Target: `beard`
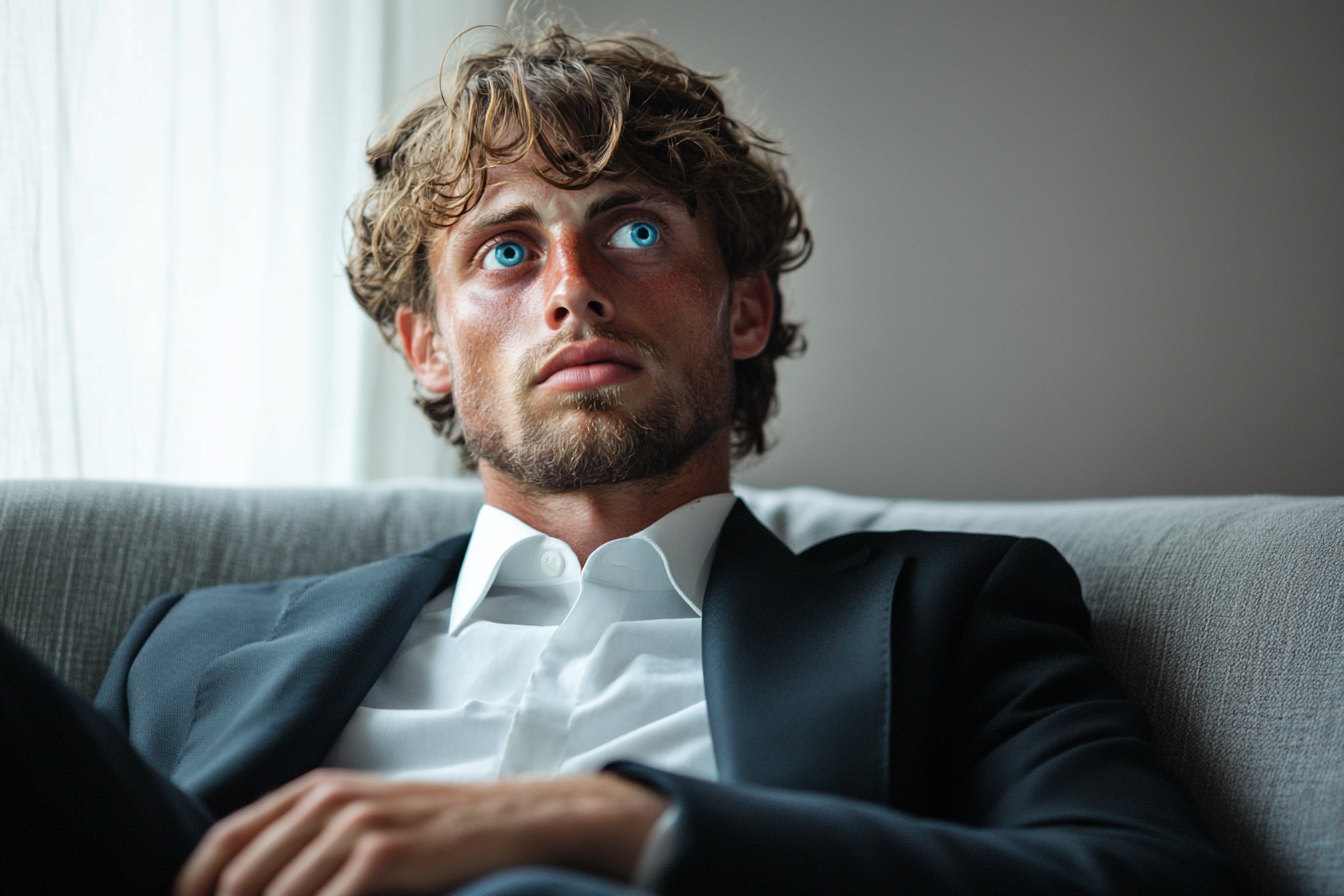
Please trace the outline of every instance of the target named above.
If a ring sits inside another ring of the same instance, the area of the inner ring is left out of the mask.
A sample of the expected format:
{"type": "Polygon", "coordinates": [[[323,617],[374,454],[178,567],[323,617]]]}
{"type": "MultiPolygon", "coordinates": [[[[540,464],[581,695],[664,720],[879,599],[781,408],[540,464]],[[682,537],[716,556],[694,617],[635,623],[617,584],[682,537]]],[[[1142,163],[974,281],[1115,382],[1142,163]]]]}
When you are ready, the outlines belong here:
{"type": "MultiPolygon", "coordinates": [[[[527,404],[530,385],[548,357],[564,343],[597,337],[626,346],[639,354],[649,371],[668,370],[665,357],[654,345],[634,337],[589,328],[528,352],[510,389],[515,426],[500,425],[511,413],[478,385],[458,394],[458,407],[473,407],[475,412],[461,416],[467,450],[500,471],[544,492],[564,492],[588,487],[661,479],[671,476],[732,420],[733,373],[727,331],[723,332],[721,351],[690,369],[682,383],[663,375],[643,408],[635,412],[623,405],[623,384],[555,395],[561,409],[539,410],[527,404]]],[[[477,384],[483,383],[480,375],[470,378],[477,384]]]]}

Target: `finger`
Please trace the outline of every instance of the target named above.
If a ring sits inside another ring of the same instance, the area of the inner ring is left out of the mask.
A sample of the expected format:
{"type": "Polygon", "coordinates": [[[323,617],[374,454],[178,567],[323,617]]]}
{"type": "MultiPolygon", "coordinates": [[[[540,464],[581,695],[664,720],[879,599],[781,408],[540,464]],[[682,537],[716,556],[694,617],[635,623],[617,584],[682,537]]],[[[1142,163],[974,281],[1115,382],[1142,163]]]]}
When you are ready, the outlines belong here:
{"type": "Polygon", "coordinates": [[[322,896],[353,896],[357,893],[388,892],[441,892],[467,882],[473,875],[462,875],[460,850],[451,848],[457,840],[456,825],[449,825],[448,833],[443,829],[444,799],[400,796],[395,802],[349,806],[312,845],[292,861],[270,886],[278,896],[297,896],[315,892],[322,896]]]}
{"type": "MultiPolygon", "coordinates": [[[[305,896],[331,886],[334,875],[348,878],[353,857],[366,855],[371,845],[378,845],[392,836],[392,832],[416,825],[434,808],[414,798],[407,802],[404,797],[398,803],[363,801],[349,805],[327,824],[324,830],[296,856],[276,877],[269,890],[283,896],[305,896]]],[[[356,868],[365,864],[362,860],[355,863],[356,868]]],[[[375,849],[375,859],[382,851],[375,849]]]]}
{"type": "Polygon", "coordinates": [[[223,868],[262,831],[289,810],[302,798],[305,788],[296,786],[296,781],[237,811],[218,822],[209,829],[180,871],[175,883],[174,891],[177,896],[210,896],[223,868]]]}
{"type": "Polygon", "coordinates": [[[354,848],[336,872],[315,896],[360,896],[373,892],[382,892],[394,889],[396,883],[387,873],[389,864],[395,864],[388,854],[395,849],[393,838],[384,835],[366,838],[354,848]]]}
{"type": "MultiPolygon", "coordinates": [[[[219,883],[224,893],[251,896],[263,889],[272,890],[271,883],[295,858],[326,834],[336,821],[350,814],[351,809],[367,804],[369,795],[387,787],[387,783],[380,779],[342,774],[324,774],[313,781],[287,811],[254,837],[220,874],[219,883]]],[[[309,894],[315,887],[296,891],[309,894]]],[[[338,830],[347,826],[336,824],[338,830]]]]}
{"type": "Polygon", "coordinates": [[[332,797],[310,794],[254,837],[220,872],[218,880],[219,891],[230,896],[250,896],[271,889],[270,885],[292,860],[322,834],[325,825],[333,810],[332,797]]]}
{"type": "Polygon", "coordinates": [[[174,892],[181,896],[209,896],[213,893],[224,871],[260,836],[315,793],[325,794],[329,800],[339,787],[357,786],[363,783],[358,777],[346,775],[335,776],[323,770],[299,778],[225,818],[209,830],[178,875],[174,892]]]}

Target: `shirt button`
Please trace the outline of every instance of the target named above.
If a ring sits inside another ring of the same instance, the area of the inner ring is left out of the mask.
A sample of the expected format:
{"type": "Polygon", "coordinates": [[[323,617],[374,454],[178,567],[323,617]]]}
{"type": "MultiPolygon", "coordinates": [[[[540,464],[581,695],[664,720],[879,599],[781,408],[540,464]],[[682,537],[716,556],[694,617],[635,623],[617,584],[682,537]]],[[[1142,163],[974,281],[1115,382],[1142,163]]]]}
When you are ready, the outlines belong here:
{"type": "Polygon", "coordinates": [[[555,577],[560,575],[564,571],[565,565],[564,559],[557,551],[545,551],[540,558],[540,564],[543,571],[548,577],[555,577]]]}

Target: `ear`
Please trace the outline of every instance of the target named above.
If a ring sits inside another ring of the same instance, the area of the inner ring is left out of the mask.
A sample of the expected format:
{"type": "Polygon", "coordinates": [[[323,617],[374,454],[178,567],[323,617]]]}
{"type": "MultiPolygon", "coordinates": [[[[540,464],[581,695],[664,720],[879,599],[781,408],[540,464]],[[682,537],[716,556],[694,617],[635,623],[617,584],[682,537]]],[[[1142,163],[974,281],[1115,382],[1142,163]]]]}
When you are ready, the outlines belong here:
{"type": "Polygon", "coordinates": [[[734,281],[732,289],[731,343],[733,360],[744,360],[760,354],[768,342],[775,311],[774,294],[767,274],[764,269],[734,281]]]}
{"type": "Polygon", "coordinates": [[[395,322],[405,356],[421,385],[431,393],[446,394],[451,391],[452,373],[447,355],[442,346],[441,337],[435,328],[430,315],[414,311],[403,305],[397,311],[395,322]]]}

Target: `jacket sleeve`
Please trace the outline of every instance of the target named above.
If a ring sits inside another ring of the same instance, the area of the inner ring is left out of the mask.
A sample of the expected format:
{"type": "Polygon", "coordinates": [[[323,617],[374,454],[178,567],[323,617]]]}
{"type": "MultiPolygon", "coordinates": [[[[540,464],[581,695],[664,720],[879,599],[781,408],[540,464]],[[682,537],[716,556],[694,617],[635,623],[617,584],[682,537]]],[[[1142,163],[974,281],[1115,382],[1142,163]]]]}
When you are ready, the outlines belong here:
{"type": "Polygon", "coordinates": [[[1072,571],[1055,550],[1039,540],[1023,539],[1012,544],[968,604],[960,637],[949,639],[933,689],[930,746],[920,768],[892,770],[926,779],[929,802],[917,812],[825,794],[702,781],[631,763],[616,763],[611,770],[667,793],[680,812],[676,849],[662,879],[662,892],[992,894],[1232,893],[1241,891],[1234,874],[1203,831],[1196,809],[1150,745],[1144,714],[1127,700],[1089,646],[1089,620],[1072,571]]]}
{"type": "Polygon", "coordinates": [[[184,595],[184,592],[173,592],[160,596],[143,609],[123,638],[115,652],[92,704],[99,710],[126,736],[129,731],[129,715],[127,682],[131,667],[141,649],[162,620],[184,595]]]}

